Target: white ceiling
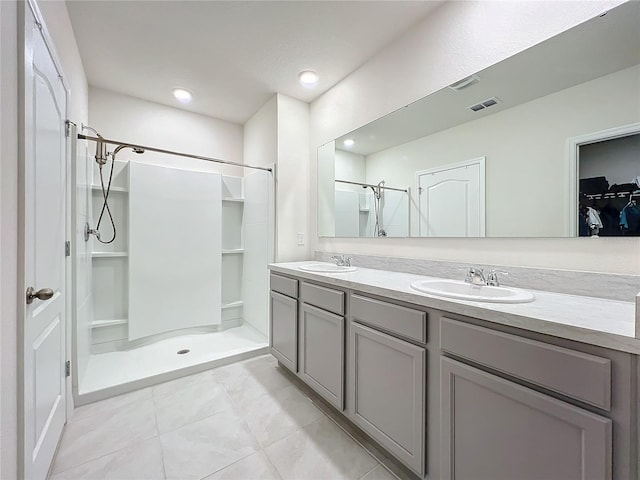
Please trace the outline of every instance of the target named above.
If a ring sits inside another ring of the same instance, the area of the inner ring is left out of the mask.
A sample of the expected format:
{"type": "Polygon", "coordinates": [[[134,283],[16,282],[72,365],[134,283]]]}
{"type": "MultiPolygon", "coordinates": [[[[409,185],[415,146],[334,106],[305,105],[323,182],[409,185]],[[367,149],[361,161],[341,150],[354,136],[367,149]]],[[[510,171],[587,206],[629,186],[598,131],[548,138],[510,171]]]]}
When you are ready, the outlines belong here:
{"type": "Polygon", "coordinates": [[[98,87],[238,123],[244,124],[276,91],[310,103],[440,5],[440,1],[101,1],[66,1],[89,84],[98,87]],[[303,88],[298,82],[298,72],[313,68],[321,77],[316,89],[303,88]],[[183,106],[172,97],[171,89],[180,86],[191,91],[194,97],[191,104],[183,106]]]}

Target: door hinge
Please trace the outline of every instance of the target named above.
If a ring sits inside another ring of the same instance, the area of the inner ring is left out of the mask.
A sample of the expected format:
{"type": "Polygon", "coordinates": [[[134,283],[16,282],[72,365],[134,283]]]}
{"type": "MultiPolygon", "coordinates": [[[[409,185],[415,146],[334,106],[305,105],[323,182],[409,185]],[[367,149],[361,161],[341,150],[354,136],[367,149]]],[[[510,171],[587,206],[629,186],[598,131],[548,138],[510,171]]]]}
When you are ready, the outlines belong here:
{"type": "Polygon", "coordinates": [[[71,254],[71,250],[70,241],[66,241],[65,244],[65,257],[69,257],[71,254]]]}
{"type": "Polygon", "coordinates": [[[65,364],[65,376],[68,377],[70,376],[71,369],[70,365],[70,361],[68,359],[65,364]]]}
{"type": "Polygon", "coordinates": [[[66,121],[65,119],[65,136],[68,137],[70,136],[71,130],[70,131],[71,125],[72,125],[76,126],[77,125],[73,122],[67,119],[66,121]]]}

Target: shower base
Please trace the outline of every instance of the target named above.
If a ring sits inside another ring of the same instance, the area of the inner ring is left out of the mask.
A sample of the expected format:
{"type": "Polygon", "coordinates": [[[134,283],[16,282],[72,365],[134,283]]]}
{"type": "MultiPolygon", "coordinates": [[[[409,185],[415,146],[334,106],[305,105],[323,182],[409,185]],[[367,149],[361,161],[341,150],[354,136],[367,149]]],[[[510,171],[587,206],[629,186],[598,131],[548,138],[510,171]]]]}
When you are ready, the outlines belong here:
{"type": "Polygon", "coordinates": [[[86,372],[81,380],[75,400],[76,406],[89,403],[212,368],[269,352],[267,338],[249,325],[244,325],[219,332],[194,334],[174,337],[129,350],[92,355],[89,360],[86,372]],[[189,349],[188,353],[177,353],[189,349]]]}

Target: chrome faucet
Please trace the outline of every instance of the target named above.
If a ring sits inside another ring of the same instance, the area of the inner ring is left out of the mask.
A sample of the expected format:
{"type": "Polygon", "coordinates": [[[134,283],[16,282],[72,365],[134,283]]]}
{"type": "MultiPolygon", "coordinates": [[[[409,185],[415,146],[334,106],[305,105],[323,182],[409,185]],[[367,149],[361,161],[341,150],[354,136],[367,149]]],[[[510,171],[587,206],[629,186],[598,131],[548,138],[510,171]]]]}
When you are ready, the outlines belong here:
{"type": "Polygon", "coordinates": [[[489,286],[500,286],[500,282],[498,276],[498,274],[505,275],[509,275],[509,273],[508,272],[492,269],[489,273],[486,280],[486,285],[489,286]]]}
{"type": "Polygon", "coordinates": [[[347,257],[347,256],[343,254],[344,255],[336,255],[331,257],[334,262],[335,262],[336,266],[347,266],[347,267],[351,266],[351,263],[352,257],[347,257]]]}
{"type": "Polygon", "coordinates": [[[469,284],[481,286],[500,286],[500,282],[497,274],[508,275],[508,272],[492,269],[491,269],[486,277],[482,268],[474,267],[470,267],[468,270],[464,281],[469,284]]]}
{"type": "Polygon", "coordinates": [[[469,284],[481,286],[487,285],[487,282],[485,278],[483,268],[471,267],[468,270],[464,281],[469,284]]]}

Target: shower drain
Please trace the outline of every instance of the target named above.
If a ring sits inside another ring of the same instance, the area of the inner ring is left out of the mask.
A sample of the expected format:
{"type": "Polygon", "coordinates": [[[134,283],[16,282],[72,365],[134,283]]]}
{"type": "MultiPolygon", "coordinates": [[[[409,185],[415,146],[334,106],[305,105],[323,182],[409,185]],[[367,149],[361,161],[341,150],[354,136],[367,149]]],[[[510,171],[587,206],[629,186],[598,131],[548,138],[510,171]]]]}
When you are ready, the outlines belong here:
{"type": "Polygon", "coordinates": [[[182,355],[186,354],[190,352],[190,349],[180,349],[182,350],[178,350],[177,353],[178,355],[182,355]]]}

